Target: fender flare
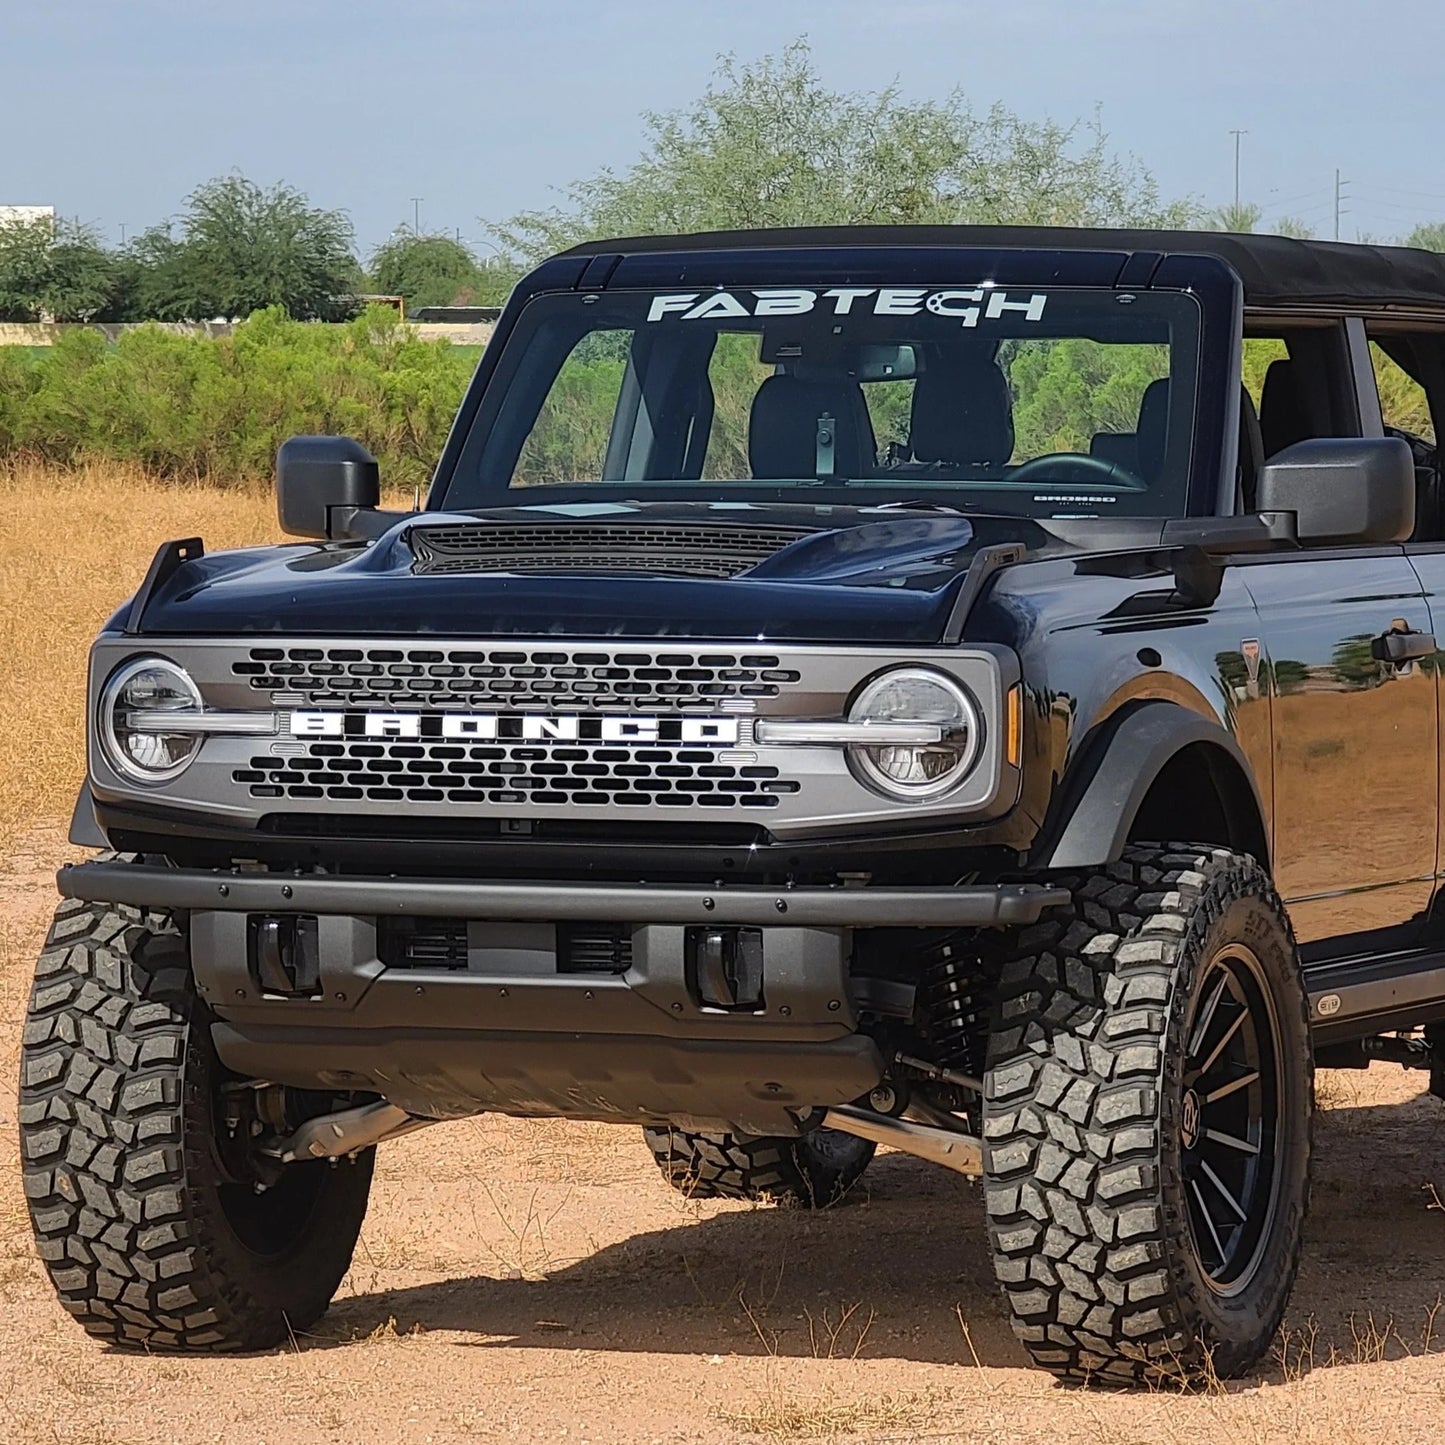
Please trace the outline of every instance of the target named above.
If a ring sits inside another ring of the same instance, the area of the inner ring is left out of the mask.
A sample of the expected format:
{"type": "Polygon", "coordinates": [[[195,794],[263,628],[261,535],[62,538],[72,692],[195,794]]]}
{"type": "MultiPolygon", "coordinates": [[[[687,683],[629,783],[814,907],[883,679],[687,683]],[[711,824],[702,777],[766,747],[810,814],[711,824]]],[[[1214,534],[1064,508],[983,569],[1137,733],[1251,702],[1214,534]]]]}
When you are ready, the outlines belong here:
{"type": "MultiPolygon", "coordinates": [[[[1058,788],[1031,855],[1031,867],[1053,870],[1098,867],[1118,860],[1147,793],[1167,765],[1186,748],[1201,744],[1219,751],[1221,765],[1235,769],[1247,784],[1261,839],[1267,844],[1266,815],[1252,767],[1232,735],[1214,720],[1167,700],[1148,700],[1119,710],[1093,729],[1058,788]]],[[[1268,856],[1258,860],[1268,868],[1268,856]]]]}

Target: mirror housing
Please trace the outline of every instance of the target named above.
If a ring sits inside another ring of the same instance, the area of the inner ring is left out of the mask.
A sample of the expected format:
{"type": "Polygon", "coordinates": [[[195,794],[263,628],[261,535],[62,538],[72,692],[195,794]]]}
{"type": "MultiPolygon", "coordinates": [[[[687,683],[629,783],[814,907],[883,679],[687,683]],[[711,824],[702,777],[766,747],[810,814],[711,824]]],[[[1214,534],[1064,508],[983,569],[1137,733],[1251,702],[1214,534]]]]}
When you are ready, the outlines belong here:
{"type": "Polygon", "coordinates": [[[1414,528],[1416,495],[1414,461],[1409,445],[1396,437],[1373,438],[1319,438],[1302,441],[1280,451],[1264,465],[1258,480],[1256,508],[1260,513],[1295,513],[1297,539],[1301,546],[1393,543],[1407,540],[1414,528]]]}
{"type": "Polygon", "coordinates": [[[376,509],[380,496],[378,462],[364,446],[348,437],[302,435],[287,439],[277,453],[276,472],[278,515],[281,528],[287,535],[331,540],[358,535],[352,526],[359,512],[376,509]]]}

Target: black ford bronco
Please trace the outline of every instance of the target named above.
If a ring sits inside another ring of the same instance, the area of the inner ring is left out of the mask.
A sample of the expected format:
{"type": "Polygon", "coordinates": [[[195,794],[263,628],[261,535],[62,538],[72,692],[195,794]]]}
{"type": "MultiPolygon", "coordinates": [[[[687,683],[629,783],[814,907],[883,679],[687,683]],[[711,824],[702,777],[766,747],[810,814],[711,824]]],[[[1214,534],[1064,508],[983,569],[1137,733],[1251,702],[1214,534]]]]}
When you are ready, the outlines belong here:
{"type": "Polygon", "coordinates": [[[1071,1380],[1248,1368],[1269,1344],[1292,1288],[1307,1205],[1314,1064],[1419,1066],[1445,1096],[1445,926],[1439,896],[1445,514],[1430,427],[1445,422],[1445,260],[1409,251],[1197,234],[943,228],[735,233],[589,244],[543,264],[517,288],[465,399],[422,510],[384,511],[375,460],[344,438],[293,438],[277,459],[283,546],[208,555],[199,539],[170,542],[91,652],[89,769],[71,839],[104,851],[65,870],[26,1025],[20,1107],[24,1168],[38,1246],[65,1307],[96,1337],[144,1348],[263,1348],[320,1316],[347,1268],[366,1205],[375,1145],[434,1121],[489,1111],[639,1124],[668,1181],[693,1193],[830,1205],[860,1178],[880,1142],[982,1180],[996,1267],[1017,1332],[1037,1363],[1071,1380]],[[1417,398],[1416,435],[1385,426],[1384,375],[1417,398]]]}

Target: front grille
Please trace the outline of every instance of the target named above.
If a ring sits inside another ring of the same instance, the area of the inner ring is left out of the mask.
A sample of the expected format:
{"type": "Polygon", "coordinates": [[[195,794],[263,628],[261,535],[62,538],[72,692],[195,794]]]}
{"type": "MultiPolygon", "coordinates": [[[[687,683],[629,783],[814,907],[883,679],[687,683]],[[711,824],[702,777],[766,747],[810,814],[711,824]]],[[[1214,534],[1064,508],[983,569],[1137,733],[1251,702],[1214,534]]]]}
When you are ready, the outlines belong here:
{"type": "Polygon", "coordinates": [[[310,707],[408,706],[412,708],[546,708],[550,710],[712,710],[724,704],[774,698],[801,676],[770,653],[590,650],[560,651],[545,648],[323,647],[253,647],[230,670],[257,692],[283,693],[310,707]]]}
{"type": "Polygon", "coordinates": [[[810,534],[806,529],[702,526],[648,523],[590,523],[582,525],[463,524],[414,527],[405,536],[415,559],[412,571],[422,574],[501,572],[619,571],[706,578],[731,578],[752,568],[786,546],[810,534]]]}
{"type": "Polygon", "coordinates": [[[601,805],[712,809],[764,809],[777,807],[781,795],[798,792],[799,783],[780,778],[778,768],[732,759],[726,749],[587,746],[540,747],[506,742],[477,744],[425,740],[402,742],[312,739],[294,756],[257,755],[233,772],[233,782],[245,786],[253,798],[501,805],[601,805]]]}

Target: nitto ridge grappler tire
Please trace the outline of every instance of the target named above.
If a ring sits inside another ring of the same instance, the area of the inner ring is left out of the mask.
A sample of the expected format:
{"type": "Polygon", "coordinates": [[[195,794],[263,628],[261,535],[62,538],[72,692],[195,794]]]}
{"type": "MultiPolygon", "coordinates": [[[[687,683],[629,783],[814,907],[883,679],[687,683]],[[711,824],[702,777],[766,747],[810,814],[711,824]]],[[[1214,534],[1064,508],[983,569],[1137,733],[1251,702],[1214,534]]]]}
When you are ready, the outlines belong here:
{"type": "Polygon", "coordinates": [[[123,1346],[216,1351],[267,1348],[308,1327],[324,1312],[350,1261],[366,1208],[372,1169],[371,1152],[332,1167],[319,1160],[287,1166],[267,1189],[237,1178],[235,1141],[217,1121],[222,1072],[212,1049],[207,1014],[194,995],[186,939],[168,914],[134,908],[66,901],[59,908],[37,967],[22,1050],[19,1118],[24,1179],[37,1246],[63,1304],[90,1334],[123,1346]]]}
{"type": "Polygon", "coordinates": [[[667,1181],[690,1198],[770,1199],[784,1206],[823,1208],[838,1203],[863,1174],[875,1151],[873,1143],[821,1127],[797,1138],[690,1132],[668,1127],[646,1127],[643,1135],[667,1181]]]}
{"type": "Polygon", "coordinates": [[[1308,1191],[1313,1076],[1306,997],[1289,922],[1264,870],[1251,858],[1203,845],[1142,845],[1129,847],[1118,864],[1068,882],[1074,901],[1027,930],[998,937],[999,991],[985,1083],[985,1195],[995,1266],[1019,1336],[1037,1363],[1064,1379],[1126,1382],[1245,1372],[1268,1350],[1296,1276],[1308,1191]]]}

